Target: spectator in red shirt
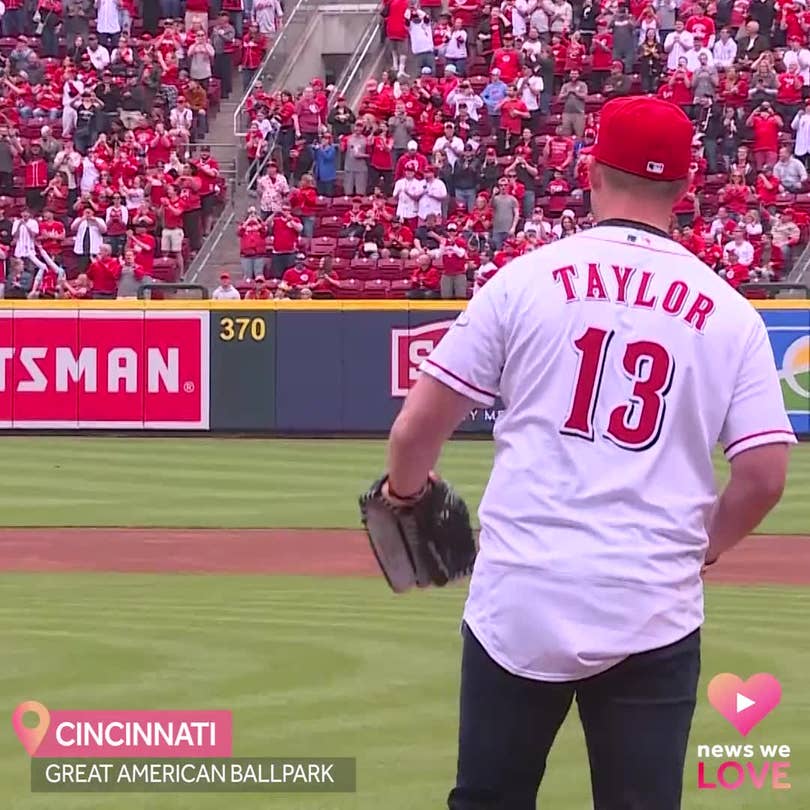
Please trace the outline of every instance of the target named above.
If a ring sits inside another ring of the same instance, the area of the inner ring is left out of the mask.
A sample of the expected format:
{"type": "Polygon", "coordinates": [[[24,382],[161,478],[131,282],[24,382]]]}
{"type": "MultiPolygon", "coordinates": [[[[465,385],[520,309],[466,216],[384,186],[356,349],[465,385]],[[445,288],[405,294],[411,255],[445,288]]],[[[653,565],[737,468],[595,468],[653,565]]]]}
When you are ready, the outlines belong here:
{"type": "Polygon", "coordinates": [[[202,202],[201,193],[202,183],[198,175],[200,170],[192,164],[184,164],[182,173],[177,182],[183,207],[183,227],[185,235],[188,239],[190,249],[195,253],[200,249],[202,242],[202,202]]]}
{"type": "MultiPolygon", "coordinates": [[[[152,210],[150,203],[145,200],[131,215],[130,223],[134,228],[143,227],[145,232],[151,231],[155,228],[156,222],[156,217],[152,210]]],[[[160,198],[156,203],[160,204],[160,198]]]]}
{"type": "Polygon", "coordinates": [[[748,267],[740,263],[737,255],[734,250],[728,250],[718,275],[724,278],[735,289],[739,289],[740,286],[750,280],[750,271],[748,267]]]}
{"type": "Polygon", "coordinates": [[[259,32],[258,23],[252,23],[242,40],[242,57],[239,69],[242,74],[243,89],[247,90],[264,58],[267,46],[265,38],[259,32]]]}
{"type": "Polygon", "coordinates": [[[778,156],[778,135],[783,125],[781,117],[775,113],[770,102],[764,101],[756,108],[747,119],[747,125],[753,129],[754,141],[752,150],[754,155],[754,162],[757,170],[766,165],[774,166],[778,156]]]}
{"type": "Polygon", "coordinates": [[[385,246],[392,255],[396,256],[400,255],[406,259],[410,250],[414,244],[414,235],[412,230],[405,224],[401,218],[395,218],[390,224],[385,235],[384,240],[385,246]]]}
{"type": "Polygon", "coordinates": [[[273,243],[271,265],[271,272],[274,278],[282,278],[286,270],[295,264],[298,239],[304,229],[301,221],[292,215],[289,201],[283,201],[281,207],[281,211],[272,218],[271,231],[273,243]]]}
{"type": "Polygon", "coordinates": [[[57,265],[47,253],[41,251],[41,261],[38,262],[39,268],[34,278],[32,289],[28,296],[30,298],[54,299],[58,297],[65,280],[65,270],[57,265]]]}
{"type": "Polygon", "coordinates": [[[42,210],[45,204],[45,190],[48,185],[48,168],[46,158],[38,141],[34,141],[30,146],[25,155],[24,183],[26,200],[26,204],[33,212],[38,213],[42,210]]]}
{"type": "Polygon", "coordinates": [[[740,76],[735,66],[730,66],[726,70],[720,82],[718,94],[721,101],[726,105],[740,111],[743,109],[748,100],[749,85],[746,79],[740,76]]]}
{"type": "Polygon", "coordinates": [[[754,261],[751,267],[752,273],[756,279],[764,282],[779,281],[784,267],[784,258],[781,249],[774,245],[769,234],[763,234],[759,243],[755,248],[754,261]]]}
{"type": "Polygon", "coordinates": [[[774,206],[780,192],[780,183],[778,178],[774,175],[772,167],[766,165],[758,172],[755,184],[755,188],[756,196],[763,205],[767,207],[774,206]]]}
{"type": "Polygon", "coordinates": [[[713,48],[716,33],[716,29],[714,19],[707,14],[707,3],[701,2],[693,15],[688,18],[684,28],[694,36],[701,36],[706,43],[706,47],[713,48]]]}
{"type": "Polygon", "coordinates": [[[161,237],[161,250],[164,255],[175,258],[178,263],[181,275],[183,271],[182,247],[184,238],[184,216],[185,206],[176,189],[173,185],[168,185],[167,190],[167,196],[160,201],[163,215],[163,227],[161,237]]]}
{"type": "Polygon", "coordinates": [[[562,171],[558,169],[555,169],[553,178],[549,182],[546,188],[546,194],[551,197],[566,197],[570,192],[570,186],[568,182],[565,178],[562,171]]]}
{"type": "Polygon", "coordinates": [[[722,189],[719,196],[724,206],[732,213],[740,217],[744,214],[747,209],[750,192],[749,187],[745,185],[743,177],[739,172],[733,171],[730,176],[729,181],[722,189]]]}
{"type": "Polygon", "coordinates": [[[303,227],[302,236],[309,239],[313,236],[317,210],[317,192],[313,176],[309,174],[304,174],[298,187],[292,190],[290,197],[291,206],[295,213],[299,217],[303,227]]]}
{"type": "Polygon", "coordinates": [[[608,21],[601,16],[597,21],[597,31],[591,42],[591,75],[589,79],[589,91],[598,92],[602,85],[605,74],[610,70],[613,60],[613,35],[608,29],[608,21]]]}
{"type": "Polygon", "coordinates": [[[552,33],[551,45],[549,51],[554,64],[554,76],[562,76],[565,71],[565,66],[567,47],[560,33],[552,33]]]}
{"type": "Polygon", "coordinates": [[[383,7],[385,11],[385,37],[391,48],[393,67],[395,71],[404,73],[407,59],[407,43],[409,38],[408,25],[406,18],[406,12],[408,8],[408,0],[384,0],[383,7]]]}
{"type": "Polygon", "coordinates": [[[682,232],[681,244],[688,250],[694,254],[700,257],[705,250],[705,243],[702,237],[694,232],[694,229],[689,225],[685,225],[682,232]]]}
{"type": "Polygon", "coordinates": [[[393,188],[393,172],[394,168],[393,157],[394,139],[390,134],[387,122],[381,121],[376,128],[374,134],[369,140],[369,183],[370,189],[379,186],[385,195],[390,195],[393,188]]]}
{"type": "Polygon", "coordinates": [[[273,294],[264,277],[260,275],[255,277],[253,286],[245,293],[244,300],[267,300],[272,298],[273,294]]]}
{"type": "Polygon", "coordinates": [[[499,108],[498,151],[501,155],[509,153],[514,145],[519,141],[521,132],[525,121],[531,118],[531,114],[523,100],[519,98],[516,86],[512,85],[508,89],[506,98],[500,103],[499,108]]]}
{"type": "Polygon", "coordinates": [[[709,233],[710,237],[714,242],[718,242],[723,245],[733,233],[737,223],[729,216],[728,209],[722,205],[718,207],[716,214],[709,227],[709,233]]]}
{"type": "Polygon", "coordinates": [[[585,45],[582,41],[582,35],[580,31],[575,31],[572,35],[567,45],[566,54],[566,59],[564,69],[567,72],[574,70],[581,72],[584,66],[584,59],[587,49],[585,45]]]}
{"type": "Polygon", "coordinates": [[[459,298],[464,300],[467,296],[467,284],[466,269],[468,257],[468,247],[466,241],[458,233],[458,228],[456,224],[451,222],[446,227],[447,237],[441,240],[439,251],[442,259],[442,270],[440,282],[441,298],[446,299],[459,298]]]}
{"type": "Polygon", "coordinates": [[[321,126],[326,122],[316,98],[312,86],[306,86],[303,90],[300,100],[296,103],[293,121],[296,136],[303,139],[308,143],[314,142],[317,138],[321,126]]]}
{"type": "Polygon", "coordinates": [[[257,278],[263,276],[265,259],[267,227],[257,213],[255,207],[251,206],[248,210],[246,218],[238,227],[238,235],[240,243],[240,259],[244,278],[248,279],[257,278]]]}
{"type": "Polygon", "coordinates": [[[548,139],[544,148],[543,153],[545,167],[543,178],[543,187],[546,187],[554,175],[555,170],[559,170],[565,174],[574,161],[574,145],[573,138],[563,134],[563,127],[558,127],[556,134],[548,139]]]}
{"type": "Polygon", "coordinates": [[[129,216],[128,209],[122,205],[121,195],[117,193],[112,196],[112,203],[107,209],[105,213],[105,220],[107,227],[105,238],[111,248],[112,254],[116,258],[121,256],[126,242],[126,234],[129,222],[129,216]]]}
{"type": "Polygon", "coordinates": [[[202,219],[201,224],[203,235],[207,236],[212,228],[217,197],[217,183],[220,177],[218,162],[211,156],[210,147],[203,145],[200,150],[199,158],[191,163],[197,167],[197,177],[200,182],[200,192],[202,211],[202,219]]]}
{"type": "Polygon", "coordinates": [[[792,122],[802,103],[804,82],[799,70],[799,62],[791,62],[784,73],[778,74],[778,88],[776,98],[776,103],[783,121],[792,122]]]}
{"type": "Polygon", "coordinates": [[[407,151],[397,161],[394,173],[394,180],[402,179],[405,175],[405,169],[408,164],[413,164],[415,173],[421,174],[428,165],[427,157],[418,151],[418,143],[414,140],[410,140],[407,145],[407,151]]]}
{"type": "Polygon", "coordinates": [[[139,223],[136,219],[134,230],[129,232],[126,249],[134,251],[135,261],[141,269],[141,275],[147,277],[153,277],[156,244],[156,240],[154,236],[148,233],[147,226],[139,223]]]}
{"type": "Polygon", "coordinates": [[[514,46],[514,36],[510,33],[505,33],[503,47],[496,50],[493,54],[490,69],[490,71],[497,68],[500,72],[501,80],[508,85],[516,80],[520,72],[520,55],[514,46]]]}
{"type": "Polygon", "coordinates": [[[439,298],[440,276],[438,269],[434,267],[430,256],[426,251],[418,255],[415,267],[411,277],[411,288],[406,297],[415,299],[434,298],[439,298]]]}
{"type": "Polygon", "coordinates": [[[669,86],[670,96],[668,100],[677,105],[690,105],[693,100],[693,95],[691,87],[692,79],[692,75],[687,66],[687,61],[685,57],[681,57],[678,61],[678,67],[671,73],[665,86],[669,86]]]}
{"type": "Polygon", "coordinates": [[[43,217],[39,224],[39,238],[41,247],[53,258],[57,261],[63,251],[63,243],[66,237],[66,230],[65,225],[61,221],[54,218],[54,213],[52,209],[46,208],[43,213],[43,217]]]}
{"type": "Polygon", "coordinates": [[[306,254],[302,253],[297,253],[294,258],[294,264],[286,269],[283,274],[281,281],[280,288],[293,292],[295,297],[302,297],[300,294],[306,289],[312,291],[318,284],[318,275],[316,271],[306,266],[306,254]]]}
{"type": "Polygon", "coordinates": [[[98,254],[90,263],[87,269],[87,276],[92,284],[93,298],[111,299],[116,297],[118,280],[121,272],[120,262],[112,256],[110,246],[103,243],[98,254]]]}
{"type": "Polygon", "coordinates": [[[43,192],[47,207],[56,217],[63,218],[67,217],[68,211],[68,196],[69,192],[64,179],[64,175],[60,174],[55,175],[48,184],[43,192]]]}

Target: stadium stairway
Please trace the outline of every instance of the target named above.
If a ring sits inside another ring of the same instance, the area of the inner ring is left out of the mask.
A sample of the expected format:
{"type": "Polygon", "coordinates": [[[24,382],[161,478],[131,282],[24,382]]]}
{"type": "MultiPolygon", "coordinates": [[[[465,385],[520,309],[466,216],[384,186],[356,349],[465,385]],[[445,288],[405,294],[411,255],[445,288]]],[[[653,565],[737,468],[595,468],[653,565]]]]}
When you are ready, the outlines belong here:
{"type": "MultiPolygon", "coordinates": [[[[257,77],[256,86],[270,92],[286,87],[297,87],[301,80],[300,71],[295,71],[310,48],[318,46],[320,16],[328,14],[354,13],[367,15],[367,20],[353,52],[335,83],[334,95],[343,93],[356,109],[367,78],[379,72],[383,51],[379,36],[379,16],[376,4],[314,6],[299,2],[288,17],[282,33],[274,43],[257,77]]],[[[212,127],[208,139],[212,144],[234,144],[236,155],[227,148],[217,147],[236,164],[236,175],[228,204],[186,275],[186,281],[205,285],[210,289],[217,286],[220,272],[228,271],[236,282],[242,278],[238,239],[236,235],[237,225],[244,217],[249,206],[258,204],[254,186],[248,183],[243,145],[247,124],[243,112],[244,97],[237,102],[223,102],[221,115],[212,127]]]]}

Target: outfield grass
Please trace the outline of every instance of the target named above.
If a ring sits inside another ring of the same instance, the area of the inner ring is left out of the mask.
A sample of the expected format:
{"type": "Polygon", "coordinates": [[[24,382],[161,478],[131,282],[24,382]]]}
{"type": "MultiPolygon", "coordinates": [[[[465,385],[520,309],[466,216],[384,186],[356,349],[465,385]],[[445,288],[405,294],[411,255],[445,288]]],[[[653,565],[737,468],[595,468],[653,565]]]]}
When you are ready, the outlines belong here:
{"type": "MultiPolygon", "coordinates": [[[[463,587],[392,597],[381,581],[292,578],[102,575],[1,575],[0,580],[0,647],[5,653],[0,674],[0,701],[7,715],[24,699],[38,699],[52,708],[226,708],[234,710],[235,754],[242,756],[356,756],[359,762],[357,795],[272,798],[260,795],[51,796],[28,793],[28,759],[7,722],[0,723],[0,806],[5,810],[253,810],[271,807],[296,810],[440,810],[454,773],[458,657],[458,622],[464,595],[463,587]]],[[[806,634],[810,590],[718,588],[709,593],[704,641],[703,680],[688,758],[684,810],[799,810],[809,807],[810,707],[806,678],[810,663],[806,634]],[[716,672],[733,671],[745,676],[763,669],[776,674],[783,686],[783,704],[749,735],[747,742],[786,744],[792,746],[791,791],[696,791],[696,745],[740,742],[738,734],[706,704],[705,684],[716,672]]],[[[580,730],[573,713],[556,741],[539,806],[553,810],[585,810],[590,807],[586,762],[580,730]]]]}
{"type": "MultiPolygon", "coordinates": [[[[264,527],[357,527],[356,498],[382,469],[385,449],[383,441],[327,440],[254,440],[130,438],[16,438],[3,438],[4,481],[0,489],[0,511],[3,526],[23,526],[264,527]]],[[[493,444],[488,441],[458,441],[448,444],[439,469],[476,508],[491,466],[493,444]]],[[[807,533],[810,527],[806,509],[810,487],[810,443],[795,448],[787,490],[781,504],[760,528],[765,533],[807,533]]],[[[726,464],[718,458],[718,472],[722,478],[726,464]]]]}
{"type": "MultiPolygon", "coordinates": [[[[465,588],[454,588],[393,597],[380,580],[275,577],[0,574],[0,704],[8,715],[22,700],[37,699],[52,708],[224,708],[234,710],[236,756],[356,756],[358,761],[358,794],[349,796],[183,795],[31,795],[28,784],[28,759],[7,722],[0,724],[0,810],[258,810],[273,806],[291,810],[439,810],[454,774],[459,651],[458,626],[465,588]]],[[[3,526],[61,525],[356,527],[356,496],[382,467],[385,444],[375,441],[306,441],[86,438],[5,438],[5,478],[0,493],[3,526]]],[[[684,810],[798,810],[809,807],[810,705],[805,674],[810,668],[806,623],[810,602],[808,589],[720,588],[708,592],[701,696],[688,756],[684,810]],[[792,746],[791,791],[696,791],[696,745],[740,742],[737,733],[706,704],[704,683],[721,670],[747,675],[768,670],[781,679],[783,703],[746,741],[792,746]]],[[[585,751],[574,713],[561,732],[551,758],[539,806],[556,810],[587,810],[590,806],[585,751]]],[[[807,532],[810,482],[810,444],[796,448],[786,498],[762,529],[773,532],[807,532]]],[[[452,442],[440,468],[475,506],[486,481],[493,446],[490,442],[452,442]]]]}

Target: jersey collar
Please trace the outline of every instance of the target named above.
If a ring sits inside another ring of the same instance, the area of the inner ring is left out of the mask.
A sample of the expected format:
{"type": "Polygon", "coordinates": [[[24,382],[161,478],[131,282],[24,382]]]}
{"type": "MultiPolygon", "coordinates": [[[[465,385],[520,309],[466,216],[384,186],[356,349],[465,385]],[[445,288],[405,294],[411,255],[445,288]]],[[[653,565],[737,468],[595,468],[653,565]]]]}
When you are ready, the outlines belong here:
{"type": "Polygon", "coordinates": [[[619,218],[611,218],[599,221],[595,227],[618,227],[629,228],[643,231],[666,239],[672,241],[670,234],[663,230],[655,227],[648,224],[627,219],[619,218]]]}

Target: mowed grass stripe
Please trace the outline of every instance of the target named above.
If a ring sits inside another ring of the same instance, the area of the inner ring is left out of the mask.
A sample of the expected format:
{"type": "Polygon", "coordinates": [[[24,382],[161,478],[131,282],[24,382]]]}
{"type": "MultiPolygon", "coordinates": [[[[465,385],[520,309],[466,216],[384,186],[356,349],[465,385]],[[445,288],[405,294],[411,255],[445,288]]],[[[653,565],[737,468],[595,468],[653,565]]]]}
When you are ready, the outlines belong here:
{"type": "MultiPolygon", "coordinates": [[[[358,526],[356,499],[384,466],[385,442],[374,440],[271,440],[72,437],[68,438],[16,437],[4,439],[4,460],[10,473],[0,495],[4,526],[99,526],[281,528],[353,528],[358,526]]],[[[447,446],[439,470],[455,484],[475,511],[485,486],[492,461],[493,444],[489,441],[454,441],[447,446]]],[[[801,533],[810,530],[804,511],[810,486],[810,444],[795,448],[788,487],[780,506],[761,528],[766,533],[801,533]]],[[[726,464],[718,458],[718,478],[725,476],[726,464]]]]}
{"type": "MultiPolygon", "coordinates": [[[[0,699],[10,708],[24,699],[38,699],[53,708],[229,708],[234,711],[236,754],[246,756],[345,755],[358,757],[360,791],[354,797],[292,796],[283,799],[285,810],[409,810],[442,806],[454,772],[459,652],[458,623],[466,591],[460,588],[395,598],[378,581],[251,577],[52,575],[1,575],[2,609],[0,613],[0,645],[13,653],[0,672],[0,699]]],[[[800,645],[806,622],[791,590],[723,588],[709,590],[704,638],[703,680],[688,759],[684,810],[717,810],[716,791],[707,799],[695,789],[695,745],[740,742],[737,733],[706,704],[705,685],[715,673],[771,671],[783,682],[783,703],[745,742],[790,744],[796,773],[788,804],[774,791],[737,791],[723,806],[759,810],[810,805],[807,781],[800,778],[800,764],[810,756],[810,737],[805,733],[810,717],[804,674],[810,666],[810,651],[800,645]],[[780,634],[771,633],[762,617],[770,617],[780,634]]],[[[585,751],[574,711],[559,736],[542,794],[543,804],[563,810],[582,810],[590,806],[585,751]]],[[[54,798],[29,794],[28,760],[8,724],[0,724],[0,805],[18,810],[51,810],[54,798]]],[[[112,803],[119,810],[220,810],[222,796],[153,795],[148,798],[120,795],[112,803]]],[[[59,810],[109,810],[110,796],[59,796],[59,810]]],[[[239,796],[227,800],[234,810],[268,808],[267,796],[239,796]]]]}

